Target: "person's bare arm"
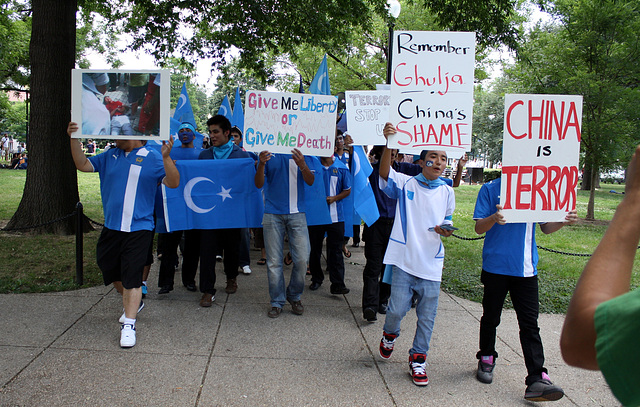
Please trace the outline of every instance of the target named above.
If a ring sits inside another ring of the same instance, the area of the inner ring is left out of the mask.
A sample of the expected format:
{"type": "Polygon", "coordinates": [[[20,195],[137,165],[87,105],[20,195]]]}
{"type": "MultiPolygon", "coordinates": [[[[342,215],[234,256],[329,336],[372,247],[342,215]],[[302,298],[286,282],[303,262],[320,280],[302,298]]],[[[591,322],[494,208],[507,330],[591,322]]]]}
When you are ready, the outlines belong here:
{"type": "MultiPolygon", "coordinates": [[[[379,170],[379,176],[387,182],[390,171],[391,165],[391,150],[386,146],[380,159],[379,170]]],[[[388,141],[388,137],[396,133],[396,129],[394,125],[388,122],[387,122],[383,130],[383,134],[388,141]]]]}
{"type": "Polygon", "coordinates": [[[259,155],[258,163],[257,164],[256,173],[254,177],[254,182],[255,186],[259,189],[264,186],[264,173],[266,162],[271,159],[272,155],[269,151],[262,151],[259,155]]]}
{"type": "MultiPolygon", "coordinates": [[[[72,157],[77,169],[82,172],[94,172],[94,168],[83,152],[81,144],[79,140],[80,139],[70,138],[70,142],[72,157]]],[[[68,125],[67,132],[70,137],[74,133],[79,130],[79,126],[74,122],[70,122],[68,125]]]]}
{"type": "Polygon", "coordinates": [[[503,206],[497,205],[496,206],[497,211],[491,215],[487,217],[480,219],[476,219],[475,230],[477,234],[482,234],[486,232],[492,228],[494,224],[505,225],[506,221],[501,211],[502,207],[503,206]]]}
{"type": "Polygon", "coordinates": [[[454,188],[459,186],[461,181],[462,173],[466,164],[468,160],[468,157],[466,153],[458,160],[457,165],[457,170],[455,176],[454,175],[453,185],[452,185],[454,188]]]}
{"type": "Polygon", "coordinates": [[[171,159],[170,154],[174,141],[172,137],[170,137],[168,143],[164,141],[161,150],[163,159],[163,163],[165,171],[165,177],[163,180],[164,185],[170,188],[178,188],[180,181],[180,175],[175,164],[174,160],[171,159]]]}
{"type": "Polygon", "coordinates": [[[306,163],[304,155],[297,149],[293,149],[292,152],[293,159],[296,164],[299,168],[302,174],[304,180],[307,185],[312,185],[314,181],[315,177],[313,173],[309,168],[306,163]]]}
{"type": "Polygon", "coordinates": [[[575,210],[569,212],[565,218],[565,222],[549,222],[539,225],[543,233],[548,234],[552,233],[560,229],[565,225],[571,224],[575,223],[578,219],[577,214],[575,210]]]}
{"type": "Polygon", "coordinates": [[[640,237],[640,146],[638,146],[627,170],[627,178],[624,197],[601,241],[588,262],[577,284],[567,312],[561,336],[560,344],[562,355],[567,364],[587,369],[598,369],[595,346],[596,336],[594,319],[596,308],[602,303],[628,292],[630,288],[630,280],[635,256],[640,237]]]}
{"type": "Polygon", "coordinates": [[[326,200],[328,205],[341,200],[345,198],[350,195],[351,189],[347,189],[342,191],[338,194],[334,196],[327,196],[326,200]]]}

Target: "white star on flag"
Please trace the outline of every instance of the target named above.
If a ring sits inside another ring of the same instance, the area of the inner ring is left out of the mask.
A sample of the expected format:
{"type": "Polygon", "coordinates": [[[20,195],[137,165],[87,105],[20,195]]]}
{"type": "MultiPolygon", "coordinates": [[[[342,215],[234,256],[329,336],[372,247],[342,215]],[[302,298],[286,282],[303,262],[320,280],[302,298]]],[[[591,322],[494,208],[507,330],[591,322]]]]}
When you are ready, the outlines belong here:
{"type": "Polygon", "coordinates": [[[230,194],[231,188],[227,189],[225,189],[222,185],[221,187],[221,191],[218,193],[216,194],[222,197],[222,201],[224,202],[226,198],[228,198],[232,199],[231,195],[230,194]]]}

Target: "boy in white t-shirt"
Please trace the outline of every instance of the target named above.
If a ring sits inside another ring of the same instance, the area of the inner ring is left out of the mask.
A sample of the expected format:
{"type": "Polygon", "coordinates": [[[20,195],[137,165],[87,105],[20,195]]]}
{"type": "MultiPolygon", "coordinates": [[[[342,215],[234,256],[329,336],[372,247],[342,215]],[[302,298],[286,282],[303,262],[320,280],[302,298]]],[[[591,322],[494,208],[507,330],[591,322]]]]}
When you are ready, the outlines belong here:
{"type": "MultiPolygon", "coordinates": [[[[392,266],[391,293],[379,350],[382,359],[388,359],[393,351],[394,343],[400,332],[400,325],[403,318],[411,308],[412,298],[417,297],[416,313],[418,320],[412,348],[409,351],[409,364],[413,381],[416,385],[423,386],[429,382],[426,372],[426,359],[437,310],[444,256],[444,249],[440,236],[449,237],[452,233],[452,217],[455,207],[455,196],[452,188],[439,178],[446,167],[447,155],[444,151],[424,150],[420,157],[424,160],[422,172],[414,177],[398,173],[391,168],[391,152],[386,148],[380,160],[380,187],[388,196],[397,200],[395,219],[388,246],[383,263],[392,266]]],[[[396,133],[396,128],[388,122],[383,130],[385,137],[396,133]]]]}

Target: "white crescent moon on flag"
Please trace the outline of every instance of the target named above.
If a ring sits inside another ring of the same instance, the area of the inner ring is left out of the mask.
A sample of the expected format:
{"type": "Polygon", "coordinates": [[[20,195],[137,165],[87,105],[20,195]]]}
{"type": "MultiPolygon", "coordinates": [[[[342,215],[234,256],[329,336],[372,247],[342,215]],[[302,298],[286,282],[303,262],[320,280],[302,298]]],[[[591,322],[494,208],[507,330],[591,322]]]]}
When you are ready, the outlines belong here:
{"type": "Polygon", "coordinates": [[[323,82],[327,75],[328,74],[324,73],[319,77],[318,82],[318,89],[321,90],[323,89],[323,82]]]}
{"type": "Polygon", "coordinates": [[[216,205],[212,206],[213,207],[207,209],[198,207],[194,202],[191,196],[192,189],[194,188],[196,184],[203,181],[207,181],[213,184],[215,183],[213,181],[205,177],[196,177],[187,182],[184,189],[184,199],[186,204],[188,208],[197,213],[203,214],[208,212],[214,209],[216,205]]]}
{"type": "Polygon", "coordinates": [[[181,94],[178,100],[176,110],[180,110],[186,103],[186,96],[183,94],[181,94]]]}
{"type": "Polygon", "coordinates": [[[223,105],[221,105],[219,109],[218,114],[222,115],[226,117],[228,113],[227,111],[227,107],[223,105]]]}

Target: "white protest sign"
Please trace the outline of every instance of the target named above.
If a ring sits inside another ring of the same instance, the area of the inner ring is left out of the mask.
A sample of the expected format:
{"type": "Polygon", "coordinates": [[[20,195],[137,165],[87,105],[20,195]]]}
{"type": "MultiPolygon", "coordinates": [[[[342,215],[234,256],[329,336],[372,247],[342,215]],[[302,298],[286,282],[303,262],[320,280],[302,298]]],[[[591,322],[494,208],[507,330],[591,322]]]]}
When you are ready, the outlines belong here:
{"type": "Polygon", "coordinates": [[[386,141],[382,132],[385,124],[389,119],[390,95],[389,90],[380,90],[376,91],[346,91],[345,96],[348,128],[348,132],[352,137],[355,145],[385,145],[386,141]]]}
{"type": "Polygon", "coordinates": [[[503,215],[508,223],[523,222],[544,222],[563,221],[567,213],[576,208],[576,192],[578,181],[578,170],[581,135],[582,103],[582,96],[568,95],[534,95],[506,94],[505,99],[502,170],[500,203],[503,208],[503,215]]]}
{"type": "Polygon", "coordinates": [[[475,51],[475,32],[456,32],[398,31],[394,33],[392,58],[390,122],[396,126],[397,133],[389,139],[389,146],[404,151],[412,151],[417,153],[425,149],[434,149],[446,151],[455,157],[461,156],[471,148],[475,51]]]}
{"type": "Polygon", "coordinates": [[[275,153],[283,153],[290,154],[292,149],[296,148],[306,155],[329,156],[333,155],[336,129],[337,97],[329,95],[319,95],[258,91],[247,91],[245,101],[245,133],[243,139],[243,145],[246,150],[258,153],[265,150],[275,153]]]}

